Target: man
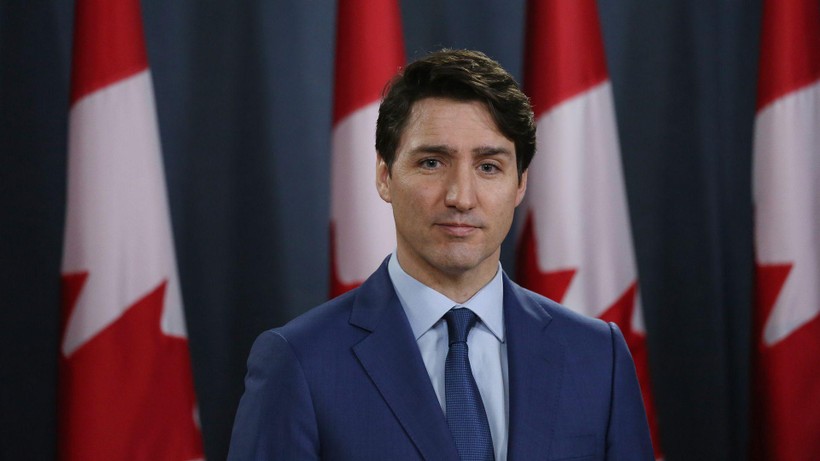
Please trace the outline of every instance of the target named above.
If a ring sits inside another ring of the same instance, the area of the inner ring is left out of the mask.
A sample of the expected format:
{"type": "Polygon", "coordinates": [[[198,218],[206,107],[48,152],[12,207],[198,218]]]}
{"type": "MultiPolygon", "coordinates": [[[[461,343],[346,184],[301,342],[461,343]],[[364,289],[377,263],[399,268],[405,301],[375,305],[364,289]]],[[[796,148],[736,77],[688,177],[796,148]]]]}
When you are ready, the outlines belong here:
{"type": "Polygon", "coordinates": [[[652,452],[645,415],[631,357],[617,326],[581,316],[511,282],[499,267],[500,247],[527,188],[527,168],[535,150],[535,126],[529,101],[506,71],[480,52],[443,50],[413,63],[393,79],[380,107],[376,138],[377,158],[376,183],[379,196],[393,206],[398,248],[362,286],[306,313],[284,326],[261,334],[249,355],[246,390],[236,416],[229,458],[236,460],[464,460],[468,459],[525,460],[650,460],[652,452]]]}

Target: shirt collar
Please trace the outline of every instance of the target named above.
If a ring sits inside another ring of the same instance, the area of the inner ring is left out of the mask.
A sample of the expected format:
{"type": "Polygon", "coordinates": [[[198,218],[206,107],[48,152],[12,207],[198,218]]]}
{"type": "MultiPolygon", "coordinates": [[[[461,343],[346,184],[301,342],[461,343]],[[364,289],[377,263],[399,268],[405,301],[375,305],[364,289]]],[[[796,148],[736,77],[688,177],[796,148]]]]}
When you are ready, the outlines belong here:
{"type": "Polygon", "coordinates": [[[458,303],[453,301],[446,296],[420,282],[408,274],[402,269],[394,252],[391,256],[388,265],[388,272],[399,299],[404,309],[414,335],[417,340],[440,320],[447,311],[456,306],[462,306],[471,309],[481,320],[500,342],[504,343],[503,310],[503,290],[502,271],[500,262],[495,276],[471,298],[464,303],[458,303]]]}

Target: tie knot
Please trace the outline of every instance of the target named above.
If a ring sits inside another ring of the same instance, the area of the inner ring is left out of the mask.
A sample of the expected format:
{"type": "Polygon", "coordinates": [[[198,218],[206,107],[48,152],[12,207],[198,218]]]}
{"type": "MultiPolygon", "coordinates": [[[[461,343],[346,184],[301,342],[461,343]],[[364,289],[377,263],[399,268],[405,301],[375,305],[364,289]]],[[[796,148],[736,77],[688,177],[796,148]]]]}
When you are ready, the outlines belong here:
{"type": "Polygon", "coordinates": [[[449,339],[449,344],[451,345],[458,342],[466,342],[470,329],[475,325],[477,317],[469,308],[455,308],[448,311],[444,317],[447,322],[449,339]]]}

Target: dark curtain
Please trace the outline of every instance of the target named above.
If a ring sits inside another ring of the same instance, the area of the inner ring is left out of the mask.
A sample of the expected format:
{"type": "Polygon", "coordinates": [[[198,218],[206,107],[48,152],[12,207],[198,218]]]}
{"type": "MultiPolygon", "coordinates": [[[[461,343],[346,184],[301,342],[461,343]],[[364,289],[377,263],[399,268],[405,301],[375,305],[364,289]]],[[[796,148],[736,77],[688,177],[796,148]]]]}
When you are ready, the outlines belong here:
{"type": "MultiPolygon", "coordinates": [[[[214,460],[225,458],[250,343],[261,331],[280,324],[326,299],[328,288],[328,241],[330,138],[336,3],[332,1],[142,1],[146,38],[155,87],[176,245],[207,456],[214,460]]],[[[652,372],[664,447],[668,460],[734,460],[747,458],[752,255],[751,150],[761,1],[704,0],[684,1],[598,0],[616,106],[649,341],[652,372]]],[[[53,459],[56,451],[56,374],[59,314],[59,276],[64,215],[67,114],[74,2],[0,0],[0,421],[0,459],[53,459]]],[[[487,52],[520,78],[523,64],[525,1],[409,0],[401,2],[408,57],[443,46],[475,48],[487,52]]],[[[514,240],[508,239],[502,259],[509,272],[514,266],[514,240]]]]}

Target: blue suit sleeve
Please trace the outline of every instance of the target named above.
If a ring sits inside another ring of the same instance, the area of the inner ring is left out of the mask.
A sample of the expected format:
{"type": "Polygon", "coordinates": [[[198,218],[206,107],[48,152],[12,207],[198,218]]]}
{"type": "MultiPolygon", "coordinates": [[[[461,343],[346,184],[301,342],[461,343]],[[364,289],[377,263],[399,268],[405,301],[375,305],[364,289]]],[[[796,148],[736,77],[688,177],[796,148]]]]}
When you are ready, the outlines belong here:
{"type": "Polygon", "coordinates": [[[654,457],[646,415],[633,361],[623,336],[619,329],[614,323],[610,323],[613,345],[613,356],[612,394],[610,418],[607,436],[607,461],[621,461],[654,460],[654,457]]]}
{"type": "Polygon", "coordinates": [[[245,391],[240,401],[233,428],[228,459],[237,461],[258,460],[310,460],[319,459],[319,447],[317,423],[308,385],[303,369],[287,340],[274,331],[266,331],[256,340],[249,355],[247,374],[245,380],[245,391]]]}

